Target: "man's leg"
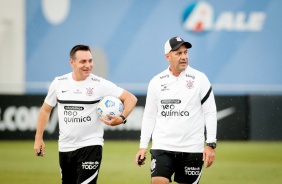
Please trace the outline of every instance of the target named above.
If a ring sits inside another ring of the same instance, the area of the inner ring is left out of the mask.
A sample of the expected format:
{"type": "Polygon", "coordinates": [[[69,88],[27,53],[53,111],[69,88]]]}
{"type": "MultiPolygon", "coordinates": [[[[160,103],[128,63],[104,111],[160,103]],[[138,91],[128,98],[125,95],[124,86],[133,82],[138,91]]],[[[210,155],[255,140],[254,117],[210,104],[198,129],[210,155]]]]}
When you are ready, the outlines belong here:
{"type": "Polygon", "coordinates": [[[62,184],[76,184],[77,176],[77,169],[76,162],[72,162],[70,156],[71,158],[71,152],[59,152],[59,161],[61,172],[61,174],[62,184]]]}
{"type": "Polygon", "coordinates": [[[77,158],[78,156],[77,165],[77,175],[78,175],[77,179],[77,183],[82,184],[96,184],[98,177],[100,167],[102,158],[102,146],[98,145],[94,146],[90,146],[83,148],[80,149],[79,148],[77,158]]]}

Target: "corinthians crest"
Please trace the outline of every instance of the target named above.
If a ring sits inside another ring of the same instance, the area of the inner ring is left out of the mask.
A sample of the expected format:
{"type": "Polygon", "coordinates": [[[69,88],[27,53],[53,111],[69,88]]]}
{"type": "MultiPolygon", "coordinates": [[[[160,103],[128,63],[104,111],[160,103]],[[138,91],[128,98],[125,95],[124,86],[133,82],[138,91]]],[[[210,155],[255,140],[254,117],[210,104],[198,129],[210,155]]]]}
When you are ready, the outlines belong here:
{"type": "Polygon", "coordinates": [[[192,89],[194,86],[194,81],[188,80],[186,80],[187,84],[186,82],[186,86],[188,89],[192,89]]]}
{"type": "Polygon", "coordinates": [[[94,88],[92,88],[90,87],[85,89],[87,90],[86,93],[88,96],[92,96],[94,92],[93,91],[94,88]]]}

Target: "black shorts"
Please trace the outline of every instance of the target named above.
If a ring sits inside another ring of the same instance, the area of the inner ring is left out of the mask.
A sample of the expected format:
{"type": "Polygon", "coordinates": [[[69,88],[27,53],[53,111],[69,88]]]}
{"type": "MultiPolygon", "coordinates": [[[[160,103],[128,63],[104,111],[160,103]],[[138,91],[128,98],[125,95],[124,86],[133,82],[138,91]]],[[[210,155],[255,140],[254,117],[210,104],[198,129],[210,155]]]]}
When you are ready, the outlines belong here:
{"type": "Polygon", "coordinates": [[[98,145],[94,146],[90,146],[82,148],[79,149],[74,151],[68,152],[59,152],[59,161],[61,170],[62,184],[80,184],[87,183],[96,184],[99,170],[102,158],[102,146],[98,145]]]}
{"type": "Polygon", "coordinates": [[[171,183],[171,178],[174,173],[174,181],[178,183],[198,183],[200,179],[202,171],[203,163],[202,159],[203,157],[203,153],[192,153],[176,152],[161,150],[150,150],[151,156],[151,177],[154,177],[159,176],[167,178],[171,183]]]}

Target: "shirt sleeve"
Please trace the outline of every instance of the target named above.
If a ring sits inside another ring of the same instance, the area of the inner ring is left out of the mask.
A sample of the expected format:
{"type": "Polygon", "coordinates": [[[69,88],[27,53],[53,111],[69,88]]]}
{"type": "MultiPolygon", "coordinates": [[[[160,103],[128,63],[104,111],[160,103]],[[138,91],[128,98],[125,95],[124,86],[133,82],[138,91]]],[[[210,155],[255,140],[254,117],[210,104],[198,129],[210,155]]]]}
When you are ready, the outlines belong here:
{"type": "Polygon", "coordinates": [[[147,148],[149,143],[155,126],[157,113],[157,98],[154,86],[156,86],[152,80],[149,84],[147,94],[145,107],[142,122],[141,133],[140,144],[140,148],[147,148]]]}
{"type": "Polygon", "coordinates": [[[58,82],[57,78],[55,78],[50,85],[49,88],[47,95],[45,98],[45,102],[49,105],[55,107],[57,102],[57,94],[56,89],[57,91],[58,82]]]}
{"type": "Polygon", "coordinates": [[[207,143],[216,142],[217,128],[217,112],[215,100],[213,91],[210,83],[207,77],[204,74],[203,81],[201,91],[201,96],[202,110],[204,115],[207,137],[206,141],[207,143]]]}
{"type": "Polygon", "coordinates": [[[103,79],[104,81],[104,92],[105,90],[104,96],[109,96],[107,95],[113,96],[117,98],[119,98],[122,93],[123,93],[124,89],[120,87],[119,87],[115,84],[112,82],[105,79],[103,79]]]}

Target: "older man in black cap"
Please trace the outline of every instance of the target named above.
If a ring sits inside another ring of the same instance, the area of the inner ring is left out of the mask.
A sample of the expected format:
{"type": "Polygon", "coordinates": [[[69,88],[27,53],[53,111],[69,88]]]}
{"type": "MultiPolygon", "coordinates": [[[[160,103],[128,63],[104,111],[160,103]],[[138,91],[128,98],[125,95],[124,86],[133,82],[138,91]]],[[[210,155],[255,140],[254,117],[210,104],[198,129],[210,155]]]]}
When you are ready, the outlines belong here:
{"type": "Polygon", "coordinates": [[[151,138],[152,138],[152,146],[150,150],[151,156],[151,172],[152,184],[168,184],[171,180],[172,175],[174,174],[174,181],[178,183],[198,183],[201,176],[204,163],[206,167],[210,167],[214,161],[215,156],[217,125],[216,106],[214,96],[211,85],[206,75],[199,71],[194,69],[188,65],[188,50],[192,47],[191,43],[185,41],[179,37],[173,37],[166,42],[164,47],[166,59],[171,63],[168,68],[154,77],[150,82],[148,88],[146,104],[142,121],[140,147],[136,155],[136,163],[140,166],[144,164],[146,152],[151,138]]]}

